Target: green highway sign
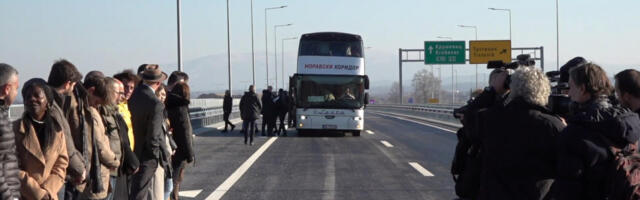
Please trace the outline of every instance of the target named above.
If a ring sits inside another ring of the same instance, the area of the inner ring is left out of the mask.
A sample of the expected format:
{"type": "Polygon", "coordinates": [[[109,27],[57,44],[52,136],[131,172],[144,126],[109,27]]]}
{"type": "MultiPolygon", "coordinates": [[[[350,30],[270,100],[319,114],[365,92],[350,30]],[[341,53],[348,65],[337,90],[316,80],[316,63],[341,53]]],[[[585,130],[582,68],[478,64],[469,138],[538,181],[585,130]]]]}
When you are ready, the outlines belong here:
{"type": "Polygon", "coordinates": [[[424,50],[425,58],[424,60],[425,64],[466,64],[466,45],[465,41],[425,41],[424,50]]]}

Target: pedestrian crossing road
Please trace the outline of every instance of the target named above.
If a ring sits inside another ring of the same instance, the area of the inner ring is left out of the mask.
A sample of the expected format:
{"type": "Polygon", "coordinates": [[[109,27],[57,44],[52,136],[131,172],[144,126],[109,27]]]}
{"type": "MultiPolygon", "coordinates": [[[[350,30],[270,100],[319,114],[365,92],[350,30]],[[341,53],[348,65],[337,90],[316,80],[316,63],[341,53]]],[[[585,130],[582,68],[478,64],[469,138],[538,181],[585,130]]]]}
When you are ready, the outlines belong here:
{"type": "Polygon", "coordinates": [[[366,112],[364,133],[359,137],[354,137],[349,134],[326,133],[319,135],[298,136],[293,129],[289,130],[289,137],[257,137],[254,146],[243,145],[243,136],[238,129],[231,133],[222,133],[216,127],[208,130],[200,131],[194,142],[197,158],[193,166],[187,170],[183,184],[180,188],[182,199],[353,199],[455,199],[452,177],[449,172],[451,160],[455,149],[456,137],[453,130],[430,126],[428,122],[423,122],[415,119],[407,120],[370,109],[366,112]]]}

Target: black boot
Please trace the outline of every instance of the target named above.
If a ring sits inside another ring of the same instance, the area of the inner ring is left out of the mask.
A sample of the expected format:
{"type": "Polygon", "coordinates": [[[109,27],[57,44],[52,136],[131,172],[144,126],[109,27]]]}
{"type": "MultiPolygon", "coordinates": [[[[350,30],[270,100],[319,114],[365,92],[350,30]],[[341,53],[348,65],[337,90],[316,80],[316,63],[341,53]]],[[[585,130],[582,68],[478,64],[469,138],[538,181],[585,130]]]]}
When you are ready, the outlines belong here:
{"type": "Polygon", "coordinates": [[[231,127],[231,132],[233,132],[233,130],[234,130],[236,126],[232,124],[231,127]]]}

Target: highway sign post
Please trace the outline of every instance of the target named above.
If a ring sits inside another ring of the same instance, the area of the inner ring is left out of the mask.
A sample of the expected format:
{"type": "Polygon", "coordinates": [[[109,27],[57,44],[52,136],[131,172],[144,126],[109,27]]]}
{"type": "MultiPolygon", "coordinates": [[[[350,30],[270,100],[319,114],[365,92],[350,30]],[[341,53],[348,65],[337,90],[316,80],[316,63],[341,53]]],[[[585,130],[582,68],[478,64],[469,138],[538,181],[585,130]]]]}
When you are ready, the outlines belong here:
{"type": "Polygon", "coordinates": [[[466,45],[465,41],[425,41],[424,56],[425,54],[424,63],[427,64],[466,64],[466,45]]]}
{"type": "Polygon", "coordinates": [[[485,64],[491,61],[500,60],[505,63],[509,63],[512,61],[511,54],[511,40],[477,40],[475,41],[469,41],[469,46],[470,64],[485,64]]]}

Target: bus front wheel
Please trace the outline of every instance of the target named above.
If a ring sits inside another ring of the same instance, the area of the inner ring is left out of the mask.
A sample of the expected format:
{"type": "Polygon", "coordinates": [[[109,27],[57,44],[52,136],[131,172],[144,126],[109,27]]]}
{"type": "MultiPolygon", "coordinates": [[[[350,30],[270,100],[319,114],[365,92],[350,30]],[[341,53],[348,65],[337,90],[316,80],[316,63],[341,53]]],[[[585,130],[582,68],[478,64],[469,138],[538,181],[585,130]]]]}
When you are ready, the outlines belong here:
{"type": "Polygon", "coordinates": [[[353,136],[358,137],[360,136],[360,131],[353,131],[352,134],[353,136]]]}

